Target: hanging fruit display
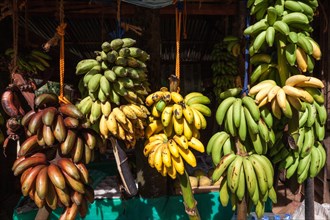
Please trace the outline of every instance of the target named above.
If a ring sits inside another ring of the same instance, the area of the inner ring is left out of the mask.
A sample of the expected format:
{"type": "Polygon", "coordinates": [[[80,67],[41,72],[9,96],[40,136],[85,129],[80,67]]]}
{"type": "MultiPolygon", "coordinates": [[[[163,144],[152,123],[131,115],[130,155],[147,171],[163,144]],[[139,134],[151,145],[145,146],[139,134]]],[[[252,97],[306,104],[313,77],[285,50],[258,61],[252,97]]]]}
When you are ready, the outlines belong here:
{"type": "Polygon", "coordinates": [[[234,211],[241,200],[245,199],[248,205],[248,213],[254,207],[258,218],[263,217],[265,202],[270,198],[272,202],[276,203],[276,192],[274,188],[274,165],[277,165],[279,170],[285,173],[286,178],[292,178],[301,185],[307,178],[314,178],[325,165],[326,155],[322,142],[324,138],[327,115],[324,103],[323,85],[322,81],[312,75],[314,70],[315,60],[320,60],[321,56],[320,47],[310,35],[313,30],[310,23],[318,5],[317,1],[288,1],[284,0],[268,1],[251,1],[247,3],[251,13],[255,18],[255,23],[243,30],[245,35],[250,35],[251,39],[249,50],[252,69],[249,88],[232,88],[222,92],[219,96],[222,100],[215,114],[216,120],[223,130],[217,132],[210,138],[205,151],[211,155],[215,167],[212,177],[212,181],[220,181],[219,191],[221,204],[226,207],[230,200],[234,211]]]}
{"type": "Polygon", "coordinates": [[[153,93],[146,97],[146,104],[150,109],[151,115],[145,131],[147,140],[145,143],[144,154],[148,159],[149,166],[156,168],[163,176],[169,175],[173,179],[177,178],[177,173],[182,175],[185,171],[184,162],[194,167],[198,164],[192,150],[195,150],[202,153],[205,151],[203,143],[199,140],[200,136],[199,130],[206,128],[207,124],[205,116],[211,117],[211,109],[206,105],[210,103],[209,98],[198,92],[192,92],[183,97],[179,92],[170,92],[166,87],[162,87],[160,90],[153,93]]]}
{"type": "Polygon", "coordinates": [[[241,52],[240,49],[241,45],[240,44],[240,39],[236,37],[232,36],[226,36],[222,42],[215,44],[211,54],[213,62],[211,66],[212,72],[213,72],[212,76],[212,80],[214,85],[214,93],[219,101],[219,94],[225,90],[239,85],[236,84],[236,79],[238,75],[238,57],[241,52]]]}
{"type": "Polygon", "coordinates": [[[144,128],[146,124],[146,117],[150,114],[148,110],[144,105],[145,96],[149,94],[149,83],[147,77],[147,70],[145,62],[149,59],[149,55],[141,49],[134,46],[136,41],[130,38],[118,38],[108,42],[103,42],[101,46],[102,51],[97,52],[96,59],[85,59],[80,61],[76,67],[76,74],[85,76],[79,81],[79,89],[84,97],[77,105],[89,123],[96,125],[97,129],[104,138],[108,138],[111,135],[125,142],[126,147],[130,148],[134,147],[137,139],[144,137],[144,128]]]}
{"type": "Polygon", "coordinates": [[[85,166],[93,160],[94,156],[94,151],[101,143],[101,138],[94,130],[87,128],[84,116],[76,106],[72,104],[59,104],[58,97],[54,94],[50,94],[44,93],[35,98],[35,109],[30,111],[23,116],[21,123],[25,130],[28,138],[22,143],[18,152],[18,157],[12,166],[12,170],[15,176],[21,175],[20,179],[22,194],[31,198],[40,209],[46,205],[54,210],[60,205],[66,207],[61,219],[73,219],[79,211],[81,218],[85,216],[87,212],[88,202],[92,203],[94,199],[94,193],[93,188],[89,185],[91,182],[88,171],[85,166]]]}
{"type": "MultiPolygon", "coordinates": [[[[33,74],[37,74],[38,72],[42,72],[46,70],[46,69],[50,67],[50,62],[52,58],[46,53],[42,51],[35,49],[32,50],[28,52],[30,53],[22,54],[20,53],[18,57],[17,58],[17,66],[20,72],[25,73],[33,74]]],[[[5,51],[5,56],[11,60],[14,58],[14,51],[11,47],[5,51]]]]}

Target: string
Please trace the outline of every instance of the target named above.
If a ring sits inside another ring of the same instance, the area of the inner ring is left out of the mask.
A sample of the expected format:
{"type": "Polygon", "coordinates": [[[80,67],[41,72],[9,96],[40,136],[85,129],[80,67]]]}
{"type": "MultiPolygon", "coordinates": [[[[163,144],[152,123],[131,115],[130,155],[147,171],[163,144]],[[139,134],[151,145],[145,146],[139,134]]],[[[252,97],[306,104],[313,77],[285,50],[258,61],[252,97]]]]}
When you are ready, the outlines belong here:
{"type": "Polygon", "coordinates": [[[125,29],[122,29],[121,26],[121,20],[120,16],[121,10],[121,0],[117,0],[117,13],[116,30],[111,33],[110,34],[113,39],[118,38],[122,38],[125,32],[125,29]]]}
{"type": "Polygon", "coordinates": [[[177,79],[179,80],[180,78],[180,42],[181,26],[182,8],[182,3],[180,2],[178,2],[176,10],[176,63],[175,74],[177,79]]]}
{"type": "MultiPolygon", "coordinates": [[[[248,94],[248,81],[249,73],[248,75],[249,63],[249,43],[250,37],[251,36],[247,35],[245,37],[246,42],[245,53],[244,77],[244,82],[242,92],[242,94],[248,94]]],[[[248,15],[246,17],[246,28],[250,26],[250,16],[248,15]]],[[[245,0],[245,4],[246,3],[248,2],[245,0]]],[[[246,13],[248,14],[250,13],[246,13]]]]}
{"type": "Polygon", "coordinates": [[[56,28],[57,32],[61,39],[60,48],[60,58],[59,62],[60,70],[60,91],[59,98],[60,102],[64,103],[66,104],[71,102],[64,96],[64,85],[65,63],[64,59],[65,55],[64,38],[65,33],[65,29],[67,25],[64,21],[64,11],[63,0],[61,0],[60,3],[60,25],[56,28]]]}

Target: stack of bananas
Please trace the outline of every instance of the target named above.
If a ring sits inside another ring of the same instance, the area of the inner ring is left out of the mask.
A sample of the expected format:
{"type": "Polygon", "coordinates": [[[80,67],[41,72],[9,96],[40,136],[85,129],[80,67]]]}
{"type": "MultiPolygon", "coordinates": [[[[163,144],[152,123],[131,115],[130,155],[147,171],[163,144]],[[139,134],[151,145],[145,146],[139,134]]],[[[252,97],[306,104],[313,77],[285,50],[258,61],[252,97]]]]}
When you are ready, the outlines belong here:
{"type": "Polygon", "coordinates": [[[288,78],[285,83],[285,86],[282,87],[278,86],[274,80],[266,80],[262,81],[250,89],[249,94],[254,96],[255,101],[258,105],[260,107],[264,106],[270,103],[273,115],[277,118],[281,119],[282,114],[288,118],[292,118],[292,107],[299,111],[305,109],[308,103],[310,104],[314,103],[314,99],[322,102],[322,99],[324,103],[324,97],[320,90],[325,86],[322,81],[314,77],[307,76],[299,74],[300,75],[294,75],[288,78]]]}
{"type": "Polygon", "coordinates": [[[18,153],[18,157],[12,167],[15,176],[21,175],[21,189],[24,196],[29,195],[39,208],[47,205],[54,211],[59,205],[65,207],[65,211],[60,218],[65,219],[75,219],[78,211],[82,217],[86,215],[88,208],[87,202],[93,202],[94,198],[94,193],[93,188],[89,185],[91,182],[88,171],[84,165],[93,160],[94,154],[94,149],[101,145],[102,140],[96,132],[88,127],[83,115],[75,105],[71,104],[59,104],[58,97],[54,94],[50,94],[44,93],[35,98],[35,110],[31,110],[21,119],[21,123],[25,130],[28,137],[21,145],[18,153]]]}
{"type": "Polygon", "coordinates": [[[277,200],[276,193],[273,187],[273,179],[274,171],[271,163],[268,158],[262,155],[254,154],[243,156],[230,153],[222,157],[213,172],[212,177],[213,182],[220,181],[219,193],[221,203],[223,206],[227,206],[230,198],[234,211],[236,208],[237,202],[242,200],[245,196],[249,198],[255,206],[255,209],[258,216],[262,216],[264,209],[265,203],[269,197],[275,204],[277,200]]]}
{"type": "Polygon", "coordinates": [[[241,92],[241,88],[231,88],[219,95],[224,99],[220,104],[216,112],[216,120],[219,125],[224,125],[224,131],[215,133],[208,142],[207,152],[212,155],[213,161],[216,165],[219,161],[221,156],[228,153],[231,145],[232,145],[229,136],[233,137],[237,137],[243,142],[247,142],[253,145],[246,144],[247,147],[251,146],[254,148],[246,150],[253,150],[258,154],[265,154],[267,151],[269,146],[274,143],[275,135],[272,129],[273,122],[273,118],[267,109],[260,110],[251,96],[245,96],[242,98],[238,97],[241,92]],[[221,153],[223,150],[225,154],[221,153]]]}
{"type": "Polygon", "coordinates": [[[144,51],[134,46],[136,41],[130,38],[125,38],[121,39],[115,39],[110,42],[104,42],[102,45],[102,51],[97,53],[96,59],[86,59],[79,62],[76,67],[76,75],[85,74],[79,83],[79,87],[84,97],[77,106],[92,125],[93,129],[97,130],[105,139],[111,135],[124,141],[127,148],[132,148],[136,145],[136,140],[144,137],[144,128],[146,124],[146,117],[150,114],[147,108],[143,105],[146,96],[150,90],[146,73],[147,71],[145,61],[149,60],[149,55],[144,51]]]}
{"type": "Polygon", "coordinates": [[[120,105],[123,101],[121,98],[125,99],[129,103],[133,103],[144,104],[144,98],[150,90],[146,72],[147,72],[145,61],[149,60],[149,55],[144,51],[134,46],[136,42],[134,39],[128,38],[121,39],[115,39],[110,42],[103,42],[101,47],[102,51],[96,53],[98,54],[95,59],[84,59],[77,63],[76,70],[76,74],[85,76],[80,80],[79,85],[80,91],[86,91],[87,87],[87,94],[91,97],[93,101],[100,100],[102,103],[108,100],[116,105],[120,105]]]}
{"type": "MultiPolygon", "coordinates": [[[[46,70],[46,69],[50,67],[50,63],[48,62],[52,59],[49,55],[42,51],[34,49],[27,54],[20,56],[18,56],[17,61],[18,69],[24,73],[32,73],[36,74],[40,71],[42,72],[46,70]]],[[[5,56],[10,57],[8,58],[13,59],[14,55],[14,51],[11,47],[5,51],[5,56]]]]}
{"type": "Polygon", "coordinates": [[[71,104],[64,104],[58,107],[58,99],[56,95],[44,93],[39,96],[35,99],[35,104],[38,109],[37,111],[31,110],[22,118],[21,123],[26,130],[28,137],[21,145],[18,156],[27,156],[32,153],[45,149],[51,149],[53,148],[58,149],[58,153],[62,156],[67,157],[71,157],[75,163],[82,162],[86,164],[93,160],[94,154],[93,149],[98,146],[99,142],[101,141],[98,134],[91,129],[87,128],[83,121],[83,115],[75,105],[71,104]]]}
{"type": "Polygon", "coordinates": [[[222,101],[219,105],[216,114],[216,120],[218,124],[223,126],[224,131],[219,131],[212,135],[207,144],[206,152],[211,155],[213,162],[216,166],[212,175],[212,182],[220,181],[219,191],[221,204],[227,206],[230,198],[233,210],[235,210],[238,202],[245,198],[249,204],[255,205],[255,209],[258,216],[262,216],[264,209],[266,200],[269,198],[276,203],[276,193],[273,187],[273,176],[274,172],[272,164],[265,155],[273,146],[276,140],[276,136],[273,130],[273,116],[267,108],[259,108],[252,97],[248,96],[241,97],[242,88],[232,88],[225,91],[220,94],[222,101]]]}
{"type": "Polygon", "coordinates": [[[240,42],[239,38],[232,36],[226,36],[222,42],[215,44],[211,54],[213,62],[211,68],[213,73],[212,77],[212,81],[214,85],[214,92],[218,98],[219,94],[223,91],[227,89],[235,86],[235,78],[238,74],[238,64],[237,57],[240,53],[240,42]]]}
{"type": "Polygon", "coordinates": [[[91,184],[87,168],[83,163],[74,163],[70,158],[60,158],[55,162],[50,162],[46,155],[38,152],[27,156],[21,156],[15,161],[12,167],[15,176],[21,175],[20,179],[21,185],[21,189],[23,196],[29,196],[34,201],[38,208],[42,208],[46,205],[54,211],[59,206],[65,207],[65,210],[60,219],[75,219],[76,215],[79,213],[82,218],[86,216],[88,209],[88,203],[94,203],[94,189],[88,184],[91,184]]]}
{"type": "Polygon", "coordinates": [[[313,178],[318,174],[325,164],[326,156],[326,152],[321,143],[325,136],[325,125],[327,117],[327,113],[324,104],[324,95],[315,96],[313,104],[303,102],[302,107],[299,112],[299,124],[298,137],[295,144],[297,149],[287,149],[284,145],[282,141],[277,141],[269,152],[271,159],[274,164],[279,163],[279,168],[286,171],[286,178],[291,178],[295,172],[297,173],[298,183],[302,183],[309,177],[313,178]]]}
{"type": "MultiPolygon", "coordinates": [[[[318,5],[317,0],[309,1],[303,0],[299,1],[287,0],[282,1],[277,1],[274,6],[269,6],[269,1],[249,1],[248,5],[251,9],[251,14],[256,14],[257,22],[245,29],[244,34],[253,36],[254,40],[250,47],[250,54],[253,55],[263,49],[267,46],[271,47],[280,39],[284,42],[285,58],[289,66],[298,66],[299,70],[303,72],[313,72],[315,60],[319,60],[321,57],[321,53],[319,45],[310,37],[310,34],[313,30],[310,24],[313,18],[314,13],[318,5]]],[[[260,68],[265,70],[268,68],[260,68]]]]}
{"type": "Polygon", "coordinates": [[[188,94],[184,97],[180,94],[176,92],[170,92],[163,86],[160,91],[157,91],[146,97],[146,105],[150,107],[151,116],[149,118],[149,123],[146,128],[145,133],[147,140],[144,149],[144,154],[148,159],[150,166],[156,168],[158,172],[165,176],[168,174],[171,178],[175,179],[177,173],[182,174],[184,173],[184,161],[194,168],[196,165],[196,159],[193,153],[189,148],[191,148],[202,153],[204,152],[204,145],[199,139],[200,135],[199,130],[206,128],[207,124],[205,116],[211,116],[211,110],[205,105],[210,103],[209,98],[198,92],[193,92],[188,94]]]}

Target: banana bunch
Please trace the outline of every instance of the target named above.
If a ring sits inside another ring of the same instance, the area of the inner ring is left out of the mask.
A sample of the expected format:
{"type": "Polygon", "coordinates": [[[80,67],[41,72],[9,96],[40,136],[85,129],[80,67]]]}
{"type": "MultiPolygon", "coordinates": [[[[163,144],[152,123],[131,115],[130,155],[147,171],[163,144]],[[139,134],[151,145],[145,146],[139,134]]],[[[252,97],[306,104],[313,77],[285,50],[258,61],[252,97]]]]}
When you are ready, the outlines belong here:
{"type": "Polygon", "coordinates": [[[164,133],[159,133],[151,136],[147,139],[143,152],[146,157],[148,157],[148,162],[151,167],[156,169],[159,173],[164,176],[169,175],[171,178],[176,179],[177,174],[183,175],[185,169],[184,165],[184,161],[191,166],[194,167],[197,165],[196,159],[191,149],[195,150],[202,153],[204,152],[204,145],[197,138],[193,137],[189,140],[183,135],[174,135],[171,139],[164,133]]]}
{"type": "Polygon", "coordinates": [[[299,139],[302,135],[305,139],[311,137],[312,141],[306,140],[306,143],[304,147],[298,146],[298,154],[294,151],[290,149],[289,150],[282,146],[280,146],[279,151],[276,149],[277,153],[271,152],[271,155],[273,155],[272,159],[271,159],[273,163],[278,163],[279,169],[281,170],[285,170],[285,177],[288,179],[292,177],[297,172],[297,179],[299,184],[301,184],[308,178],[313,178],[318,175],[318,174],[325,165],[326,157],[326,152],[321,142],[317,141],[310,143],[314,140],[311,133],[307,134],[303,132],[299,132],[299,139]]]}
{"type": "Polygon", "coordinates": [[[35,153],[27,157],[21,156],[15,161],[12,167],[15,176],[21,175],[20,179],[21,185],[21,189],[23,196],[29,196],[34,201],[38,208],[42,208],[46,205],[54,210],[59,206],[65,207],[65,210],[60,219],[75,219],[76,215],[79,213],[82,218],[87,215],[88,207],[88,203],[94,203],[94,189],[89,185],[91,180],[87,169],[83,163],[74,163],[71,159],[65,158],[61,158],[56,161],[49,162],[45,154],[41,153],[35,153]]]}
{"type": "Polygon", "coordinates": [[[211,116],[211,109],[206,105],[210,103],[210,99],[199,92],[192,92],[183,97],[178,92],[170,92],[163,86],[160,91],[157,91],[151,94],[146,97],[146,105],[150,107],[152,117],[146,129],[146,138],[163,130],[168,137],[172,136],[175,134],[180,136],[183,135],[189,140],[193,137],[199,138],[199,129],[206,129],[207,123],[205,116],[211,116]]]}
{"type": "Polygon", "coordinates": [[[254,99],[260,108],[261,107],[269,103],[270,103],[273,115],[277,118],[281,120],[282,113],[288,118],[292,118],[292,106],[299,111],[305,109],[307,103],[313,103],[314,100],[320,104],[324,104],[324,98],[322,92],[319,90],[325,86],[322,81],[314,77],[307,76],[299,74],[300,75],[294,75],[290,77],[286,80],[285,86],[282,87],[278,86],[274,80],[264,80],[252,87],[249,92],[249,95],[254,96],[254,99]]]}
{"type": "Polygon", "coordinates": [[[183,161],[184,161],[194,168],[196,165],[196,159],[189,147],[200,152],[204,152],[204,145],[199,140],[200,136],[199,129],[206,129],[207,123],[205,116],[211,116],[211,109],[205,105],[210,103],[209,98],[198,92],[193,92],[188,94],[184,97],[180,94],[176,92],[169,92],[167,88],[163,87],[158,91],[154,92],[146,97],[146,105],[150,107],[151,116],[149,118],[149,122],[146,127],[145,134],[147,140],[145,144],[144,151],[145,156],[148,156],[148,161],[151,167],[155,167],[164,177],[167,174],[174,179],[176,178],[176,173],[183,174],[184,170],[184,166],[183,161]]]}
{"type": "Polygon", "coordinates": [[[99,130],[101,135],[106,139],[110,134],[117,138],[124,141],[127,148],[134,148],[136,143],[137,139],[143,139],[145,134],[144,129],[146,125],[146,120],[149,114],[150,114],[148,110],[145,106],[141,105],[133,104],[125,104],[127,105],[122,105],[118,107],[113,108],[111,112],[107,110],[107,114],[102,113],[99,123],[99,130]]]}
{"type": "Polygon", "coordinates": [[[322,54],[319,46],[310,36],[303,33],[290,32],[288,36],[288,41],[289,41],[285,47],[285,56],[287,61],[290,66],[296,66],[298,67],[300,71],[305,72],[313,73],[314,68],[315,64],[315,60],[320,60],[322,54]]]}
{"type": "MultiPolygon", "coordinates": [[[[231,145],[229,135],[232,137],[237,137],[243,142],[247,142],[252,143],[254,151],[258,154],[266,154],[268,147],[274,143],[275,136],[272,129],[273,123],[273,117],[267,109],[260,110],[251,96],[245,96],[242,98],[237,97],[241,92],[241,88],[232,88],[220,94],[223,100],[218,107],[216,113],[216,120],[219,125],[224,125],[224,129],[225,131],[214,134],[209,141],[207,150],[208,154],[212,152],[212,158],[217,158],[214,162],[216,165],[219,161],[219,157],[222,155],[218,153],[226,146],[229,150],[231,145]]],[[[246,143],[245,146],[251,146],[246,143]]]]}
{"type": "Polygon", "coordinates": [[[221,204],[226,207],[231,199],[233,210],[235,210],[238,202],[244,198],[248,198],[248,204],[252,203],[255,207],[258,218],[261,218],[264,212],[265,203],[269,197],[275,204],[277,200],[275,191],[273,187],[273,178],[274,172],[272,164],[265,156],[254,154],[245,156],[237,155],[233,153],[229,153],[222,157],[219,163],[214,170],[212,176],[212,181],[215,182],[220,181],[219,194],[221,204]]]}
{"type": "MultiPolygon", "coordinates": [[[[19,55],[17,61],[17,63],[19,70],[25,73],[32,73],[36,74],[40,71],[43,72],[48,68],[50,67],[50,63],[49,63],[52,58],[46,53],[42,51],[35,49],[33,50],[32,50],[28,53],[21,56],[20,55],[22,54],[17,54],[19,55]]],[[[13,59],[14,55],[14,51],[12,48],[8,48],[5,52],[5,54],[8,58],[13,59]]]]}
{"type": "Polygon", "coordinates": [[[33,153],[53,148],[58,149],[59,155],[67,157],[71,157],[74,163],[82,162],[88,164],[88,163],[93,160],[94,154],[93,149],[101,144],[101,139],[97,133],[91,129],[88,128],[89,125],[84,122],[84,116],[74,104],[64,104],[59,106],[58,97],[54,94],[50,94],[44,93],[35,98],[35,105],[37,110],[32,110],[25,114],[21,120],[21,124],[25,129],[28,137],[21,145],[17,156],[27,156],[33,153]]]}
{"type": "Polygon", "coordinates": [[[144,51],[134,46],[136,41],[130,38],[125,38],[121,39],[115,39],[110,42],[105,42],[101,45],[102,51],[98,52],[95,59],[84,59],[77,63],[76,70],[76,74],[79,75],[85,74],[79,83],[79,90],[87,93],[92,99],[94,101],[98,100],[103,103],[107,101],[120,105],[124,99],[127,103],[142,104],[144,103],[144,99],[150,90],[149,87],[149,83],[147,80],[147,67],[145,63],[149,59],[149,55],[144,51]]]}
{"type": "Polygon", "coordinates": [[[313,16],[318,4],[317,0],[309,1],[300,0],[302,1],[284,0],[286,1],[277,1],[274,6],[270,1],[250,1],[247,6],[251,8],[251,13],[256,15],[257,22],[244,30],[244,34],[253,36],[254,40],[250,47],[250,54],[253,55],[261,50],[264,50],[266,45],[271,47],[276,43],[277,39],[281,38],[285,45],[285,55],[288,65],[293,66],[298,66],[302,72],[313,72],[315,61],[321,59],[321,51],[319,46],[310,36],[309,32],[314,31],[310,24],[313,19],[313,16]]]}
{"type": "Polygon", "coordinates": [[[240,53],[240,39],[234,36],[226,36],[222,42],[215,44],[211,54],[213,61],[214,61],[211,66],[212,72],[213,72],[212,81],[214,85],[214,92],[218,98],[219,94],[223,91],[236,85],[235,79],[238,74],[238,62],[237,57],[240,53]]]}

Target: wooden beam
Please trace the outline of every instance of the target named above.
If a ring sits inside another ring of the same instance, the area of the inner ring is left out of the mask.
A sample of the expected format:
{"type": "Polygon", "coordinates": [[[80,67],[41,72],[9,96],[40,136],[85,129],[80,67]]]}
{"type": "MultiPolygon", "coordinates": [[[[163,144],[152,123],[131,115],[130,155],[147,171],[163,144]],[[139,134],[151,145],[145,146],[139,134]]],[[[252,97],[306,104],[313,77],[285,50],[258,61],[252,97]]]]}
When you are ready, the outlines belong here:
{"type": "MultiPolygon", "coordinates": [[[[237,4],[210,4],[204,3],[200,5],[196,3],[187,3],[187,11],[188,15],[228,15],[236,15],[238,12],[238,8],[237,4]]],[[[116,15],[116,7],[112,4],[98,4],[78,3],[73,4],[68,4],[68,3],[64,6],[65,10],[65,15],[92,15],[102,13],[105,15],[116,15]]],[[[59,11],[56,4],[50,2],[46,4],[44,3],[36,3],[33,0],[29,6],[29,13],[33,16],[40,14],[40,15],[44,16],[48,14],[52,16],[59,11]]],[[[142,7],[122,2],[121,13],[124,16],[131,16],[135,14],[138,8],[142,7]]],[[[161,15],[173,15],[175,12],[175,5],[172,5],[159,9],[161,15]]]]}

